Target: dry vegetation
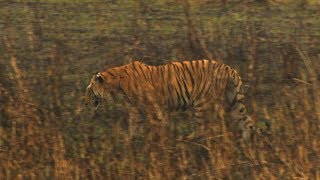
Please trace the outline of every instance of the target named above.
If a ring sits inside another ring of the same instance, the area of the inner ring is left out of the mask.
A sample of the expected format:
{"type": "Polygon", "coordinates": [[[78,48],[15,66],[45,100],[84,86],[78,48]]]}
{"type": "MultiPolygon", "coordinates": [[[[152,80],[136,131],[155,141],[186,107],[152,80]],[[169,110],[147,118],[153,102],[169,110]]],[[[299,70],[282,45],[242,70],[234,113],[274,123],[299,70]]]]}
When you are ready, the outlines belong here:
{"type": "Polygon", "coordinates": [[[175,179],[320,179],[320,71],[320,9],[318,1],[307,0],[291,1],[271,0],[249,1],[208,0],[200,2],[193,0],[153,0],[149,2],[128,0],[111,1],[81,0],[71,2],[64,0],[34,1],[0,1],[0,179],[175,179]],[[251,145],[244,144],[236,138],[220,116],[210,118],[207,127],[210,131],[201,138],[191,140],[185,137],[191,133],[200,130],[187,113],[170,114],[166,122],[156,123],[140,120],[144,117],[137,111],[127,112],[128,106],[121,105],[105,106],[94,113],[83,108],[83,98],[86,86],[93,73],[102,69],[106,66],[111,67],[127,63],[134,58],[149,64],[162,64],[174,60],[198,59],[213,58],[235,67],[241,74],[245,82],[251,86],[247,98],[248,108],[261,131],[251,145]]]}

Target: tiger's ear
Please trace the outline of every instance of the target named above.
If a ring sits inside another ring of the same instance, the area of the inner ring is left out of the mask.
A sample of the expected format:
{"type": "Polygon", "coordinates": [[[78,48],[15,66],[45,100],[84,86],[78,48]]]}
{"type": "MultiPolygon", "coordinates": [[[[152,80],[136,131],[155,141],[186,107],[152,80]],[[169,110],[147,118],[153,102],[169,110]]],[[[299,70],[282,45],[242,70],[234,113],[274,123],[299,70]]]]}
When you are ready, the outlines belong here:
{"type": "Polygon", "coordinates": [[[103,83],[104,79],[104,77],[100,74],[102,73],[98,73],[95,78],[95,80],[96,82],[103,83]]]}
{"type": "Polygon", "coordinates": [[[249,92],[250,86],[251,85],[243,85],[243,93],[246,94],[247,94],[248,90],[249,92]]]}

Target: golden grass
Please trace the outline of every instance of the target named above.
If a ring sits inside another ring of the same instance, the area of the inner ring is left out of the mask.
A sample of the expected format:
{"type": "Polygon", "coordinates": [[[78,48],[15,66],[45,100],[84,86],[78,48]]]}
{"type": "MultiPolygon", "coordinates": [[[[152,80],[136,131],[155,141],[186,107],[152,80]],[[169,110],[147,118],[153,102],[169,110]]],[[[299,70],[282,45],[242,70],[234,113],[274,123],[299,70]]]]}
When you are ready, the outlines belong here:
{"type": "MultiPolygon", "coordinates": [[[[111,11],[98,18],[98,22],[91,22],[97,11],[102,12],[110,8],[109,4],[97,3],[92,6],[88,4],[57,4],[17,3],[12,5],[4,3],[5,8],[0,9],[5,21],[5,26],[0,51],[0,179],[320,179],[320,122],[319,57],[316,56],[319,43],[317,39],[317,22],[311,17],[307,24],[294,13],[298,10],[273,7],[271,2],[267,7],[259,4],[252,8],[247,5],[246,11],[252,10],[251,14],[244,16],[243,5],[239,7],[232,3],[214,11],[206,9],[207,16],[196,10],[194,0],[182,7],[159,12],[179,14],[178,19],[157,20],[158,14],[151,9],[155,7],[140,3],[130,3],[124,9],[135,9],[134,13],[117,10],[118,16],[111,11]],[[200,55],[222,57],[239,70],[246,81],[253,84],[247,96],[246,103],[255,120],[259,129],[252,144],[246,144],[239,139],[221,114],[213,114],[202,123],[194,122],[190,114],[177,112],[166,116],[155,104],[151,104],[157,116],[153,117],[140,112],[138,108],[125,104],[110,106],[103,106],[93,113],[83,108],[82,99],[87,81],[88,69],[92,70],[107,62],[116,64],[122,58],[126,60],[140,56],[154,63],[159,59],[191,59],[200,55]],[[249,21],[252,14],[258,14],[258,11],[280,13],[270,19],[258,16],[249,21]],[[146,34],[146,27],[153,29],[160,28],[163,32],[157,31],[153,34],[146,34]],[[145,10],[150,14],[148,18],[136,11],[137,7],[145,10]],[[112,16],[116,16],[114,24],[102,23],[112,16]],[[179,24],[181,20],[188,22],[180,26],[170,26],[164,23],[179,24]],[[80,30],[79,26],[91,27],[84,33],[80,30]],[[127,22],[119,18],[129,13],[127,22]],[[224,13],[229,7],[237,12],[224,13]],[[119,26],[127,29],[117,32],[119,26]],[[302,43],[301,33],[307,39],[302,43]],[[79,6],[87,11],[80,13],[79,6]],[[69,6],[58,12],[59,7],[69,6]],[[168,40],[165,33],[172,33],[168,40]],[[311,27],[304,28],[310,21],[311,27]],[[287,67],[279,68],[280,63],[287,67]],[[91,32],[96,30],[99,36],[91,32]],[[295,48],[290,48],[292,41],[295,48]],[[174,48],[170,54],[165,53],[174,48]],[[132,23],[134,19],[139,23],[132,23]]],[[[301,16],[308,16],[308,10],[302,9],[301,16]]],[[[112,8],[123,8],[112,3],[112,8]]],[[[199,4],[209,8],[208,4],[199,4]]],[[[317,13],[311,6],[312,13],[317,13]]]]}

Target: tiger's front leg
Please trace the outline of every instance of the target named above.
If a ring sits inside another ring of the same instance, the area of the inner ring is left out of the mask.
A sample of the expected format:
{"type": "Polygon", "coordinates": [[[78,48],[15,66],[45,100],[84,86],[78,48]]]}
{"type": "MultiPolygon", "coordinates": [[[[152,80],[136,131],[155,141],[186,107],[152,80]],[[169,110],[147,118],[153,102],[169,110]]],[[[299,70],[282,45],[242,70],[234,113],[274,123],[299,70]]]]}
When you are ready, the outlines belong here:
{"type": "Polygon", "coordinates": [[[207,136],[212,134],[212,128],[213,130],[212,124],[215,124],[212,122],[219,122],[216,120],[221,119],[223,118],[220,118],[224,115],[224,111],[220,111],[221,107],[217,104],[205,102],[207,103],[203,104],[199,103],[198,105],[196,104],[193,109],[193,120],[197,123],[198,127],[192,134],[187,137],[192,139],[200,137],[207,136]]]}
{"type": "Polygon", "coordinates": [[[129,117],[128,120],[129,129],[129,133],[131,137],[144,134],[152,139],[159,134],[162,130],[165,124],[166,120],[165,116],[160,106],[155,100],[149,93],[147,93],[142,96],[143,95],[136,95],[135,98],[131,98],[129,102],[125,105],[127,109],[129,117]]]}
{"type": "Polygon", "coordinates": [[[164,113],[163,103],[163,99],[161,99],[153,88],[149,85],[145,85],[140,89],[138,94],[136,94],[136,103],[137,105],[143,113],[147,120],[148,121],[153,124],[159,124],[157,125],[163,124],[167,121],[167,117],[166,113],[164,113]]]}

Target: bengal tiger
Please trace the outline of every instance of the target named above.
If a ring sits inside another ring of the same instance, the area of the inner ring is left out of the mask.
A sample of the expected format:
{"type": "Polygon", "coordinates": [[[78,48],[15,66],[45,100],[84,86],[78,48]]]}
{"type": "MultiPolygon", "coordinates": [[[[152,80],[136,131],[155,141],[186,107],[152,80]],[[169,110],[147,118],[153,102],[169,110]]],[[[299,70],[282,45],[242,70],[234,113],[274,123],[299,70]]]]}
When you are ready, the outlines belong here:
{"type": "Polygon", "coordinates": [[[152,103],[157,103],[166,110],[170,111],[174,109],[179,109],[183,110],[191,107],[195,118],[203,118],[206,112],[211,112],[216,110],[216,106],[223,106],[230,116],[231,121],[236,122],[241,130],[243,138],[248,139],[251,135],[254,128],[251,118],[247,115],[246,108],[244,104],[244,94],[242,81],[240,76],[234,69],[227,65],[213,60],[194,60],[192,61],[172,62],[168,64],[157,66],[150,66],[138,61],[134,61],[123,66],[112,68],[94,75],[89,84],[86,91],[86,105],[91,104],[98,107],[102,100],[106,98],[109,94],[116,93],[124,95],[131,102],[135,102],[145,103],[145,99],[150,95],[155,101],[152,103]]]}

